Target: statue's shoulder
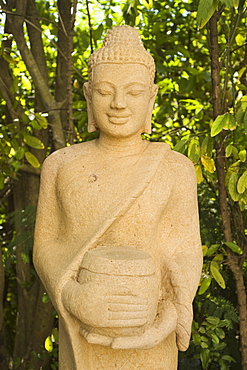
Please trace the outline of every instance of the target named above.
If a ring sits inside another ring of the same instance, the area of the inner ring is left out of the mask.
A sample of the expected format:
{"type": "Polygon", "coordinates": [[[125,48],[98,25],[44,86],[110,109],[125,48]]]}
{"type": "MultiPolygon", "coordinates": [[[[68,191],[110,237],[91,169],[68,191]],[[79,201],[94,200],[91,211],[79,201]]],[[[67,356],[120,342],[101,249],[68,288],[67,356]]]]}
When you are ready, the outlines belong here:
{"type": "Polygon", "coordinates": [[[65,166],[69,165],[75,160],[79,157],[90,155],[95,147],[95,140],[87,142],[72,145],[67,147],[62,148],[54,152],[47,157],[44,162],[42,168],[42,173],[45,173],[50,172],[54,174],[60,171],[65,166]]]}
{"type": "Polygon", "coordinates": [[[171,176],[175,179],[179,178],[177,177],[183,178],[187,177],[186,178],[191,176],[193,179],[195,176],[195,170],[194,166],[192,162],[189,158],[182,154],[171,149],[171,148],[168,144],[160,142],[156,142],[152,143],[153,148],[158,152],[163,152],[163,159],[161,162],[161,169],[163,168],[164,170],[169,172],[171,176]]]}

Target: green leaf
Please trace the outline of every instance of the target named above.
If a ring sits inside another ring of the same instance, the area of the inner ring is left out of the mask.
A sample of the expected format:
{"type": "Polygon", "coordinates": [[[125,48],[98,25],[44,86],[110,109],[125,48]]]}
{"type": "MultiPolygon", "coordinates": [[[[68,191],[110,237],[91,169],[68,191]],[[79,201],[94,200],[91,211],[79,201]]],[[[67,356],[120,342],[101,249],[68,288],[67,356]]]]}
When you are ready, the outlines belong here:
{"type": "Polygon", "coordinates": [[[215,261],[211,261],[210,266],[210,270],[213,277],[222,289],[225,289],[226,287],[225,282],[223,277],[219,271],[219,267],[217,263],[215,261]]]}
{"type": "Polygon", "coordinates": [[[48,336],[45,341],[45,348],[48,352],[52,352],[53,350],[53,345],[52,341],[51,336],[48,336]]]}
{"type": "Polygon", "coordinates": [[[213,343],[218,344],[219,344],[220,341],[219,340],[218,336],[216,334],[212,333],[211,335],[212,341],[213,343]]]}
{"type": "Polygon", "coordinates": [[[21,76],[22,82],[22,83],[27,90],[31,90],[31,86],[32,87],[29,79],[24,75],[21,76]]]}
{"type": "Polygon", "coordinates": [[[208,316],[206,319],[207,322],[212,325],[217,326],[220,322],[220,321],[219,317],[212,316],[208,316]]]}
{"type": "Polygon", "coordinates": [[[247,169],[241,176],[238,181],[237,186],[237,190],[239,194],[243,194],[244,192],[247,188],[247,169]]]}
{"type": "Polygon", "coordinates": [[[99,40],[102,35],[104,29],[103,24],[100,24],[97,29],[93,31],[93,37],[95,41],[99,40]]]}
{"type": "Polygon", "coordinates": [[[18,60],[15,59],[8,54],[9,53],[4,52],[3,51],[2,56],[8,63],[13,64],[18,64],[18,60]]]}
{"type": "Polygon", "coordinates": [[[48,123],[46,117],[43,116],[39,113],[35,113],[35,117],[39,125],[44,129],[46,129],[48,127],[48,123]]]}
{"type": "Polygon", "coordinates": [[[234,115],[230,113],[226,113],[225,116],[225,120],[224,129],[231,130],[231,131],[236,129],[236,125],[237,123],[236,119],[234,115]]]}
{"type": "Polygon", "coordinates": [[[192,338],[195,344],[196,345],[200,345],[201,341],[201,337],[199,333],[195,332],[196,333],[192,333],[192,338]]]}
{"type": "Polygon", "coordinates": [[[201,146],[201,156],[204,156],[210,158],[212,157],[212,151],[213,149],[212,140],[210,136],[206,136],[203,140],[201,146]]]}
{"type": "Polygon", "coordinates": [[[188,140],[181,140],[174,146],[173,150],[178,151],[176,152],[184,153],[185,149],[186,150],[188,142],[190,141],[188,140]]]}
{"type": "Polygon", "coordinates": [[[206,256],[207,255],[208,247],[206,245],[202,245],[203,256],[206,256]]]}
{"type": "Polygon", "coordinates": [[[224,339],[225,337],[225,333],[222,328],[217,327],[215,330],[216,333],[220,339],[224,339]]]}
{"type": "Polygon", "coordinates": [[[205,157],[201,157],[201,160],[204,167],[208,172],[213,173],[214,173],[216,169],[215,166],[214,160],[211,158],[205,157]]]}
{"type": "Polygon", "coordinates": [[[195,163],[197,163],[199,161],[200,155],[200,149],[199,142],[198,138],[194,138],[196,139],[192,139],[189,145],[188,150],[188,156],[191,161],[195,163]]]}
{"type": "Polygon", "coordinates": [[[226,157],[230,157],[232,153],[232,150],[233,146],[234,145],[230,144],[226,147],[225,151],[226,157]]]}
{"type": "Polygon", "coordinates": [[[221,0],[222,4],[226,5],[228,8],[232,8],[234,5],[233,4],[233,0],[221,0]]]}
{"type": "Polygon", "coordinates": [[[238,154],[239,158],[241,162],[245,162],[246,160],[246,150],[244,149],[245,150],[241,150],[238,154]]]}
{"type": "Polygon", "coordinates": [[[208,276],[204,278],[199,289],[198,294],[200,295],[204,294],[209,287],[211,283],[211,279],[212,280],[210,276],[208,276]]]}
{"type": "Polygon", "coordinates": [[[142,1],[143,5],[147,8],[145,9],[151,10],[153,7],[153,0],[147,0],[149,1],[143,0],[142,1]]]}
{"type": "Polygon", "coordinates": [[[197,17],[197,23],[199,28],[203,28],[207,23],[214,13],[218,4],[219,0],[200,0],[198,8],[197,17]]]}
{"type": "Polygon", "coordinates": [[[235,202],[239,200],[240,197],[238,192],[237,189],[238,174],[235,172],[233,172],[230,176],[228,186],[228,190],[231,197],[235,202]]]}
{"type": "MultiPolygon", "coordinates": [[[[236,115],[236,119],[239,125],[241,125],[245,122],[244,121],[245,114],[247,110],[247,101],[244,96],[239,103],[239,108],[237,110],[236,115]]],[[[247,117],[246,118],[247,120],[247,117]]]]}
{"type": "Polygon", "coordinates": [[[197,179],[197,183],[200,184],[203,180],[202,168],[201,165],[195,165],[196,175],[197,179]]]}
{"type": "Polygon", "coordinates": [[[202,367],[203,369],[207,369],[210,357],[210,350],[208,349],[202,349],[202,351],[200,353],[200,360],[201,358],[202,367]]]}
{"type": "Polygon", "coordinates": [[[25,157],[28,162],[35,168],[39,168],[40,166],[40,164],[38,160],[31,152],[27,151],[26,153],[25,151],[25,157]]]}
{"type": "Polygon", "coordinates": [[[238,7],[239,3],[239,0],[233,0],[233,5],[234,7],[238,7]]]}
{"type": "Polygon", "coordinates": [[[247,110],[246,110],[243,117],[244,128],[244,132],[247,133],[247,110]]]}
{"type": "Polygon", "coordinates": [[[211,130],[211,137],[213,137],[220,133],[223,129],[227,121],[227,119],[226,114],[222,115],[219,115],[215,120],[212,125],[211,130]]]}
{"type": "Polygon", "coordinates": [[[42,128],[39,124],[37,120],[35,119],[34,119],[30,121],[30,123],[32,127],[33,128],[37,130],[41,130],[42,128]]]}
{"type": "Polygon", "coordinates": [[[39,139],[35,137],[30,135],[24,134],[24,142],[31,147],[37,149],[44,149],[45,147],[41,140],[39,140],[39,139]]]}
{"type": "Polygon", "coordinates": [[[224,355],[223,354],[222,359],[230,362],[236,362],[236,360],[230,356],[228,355],[224,355]]]}
{"type": "Polygon", "coordinates": [[[213,244],[215,245],[211,245],[208,250],[207,253],[208,256],[213,255],[215,254],[218,249],[221,245],[219,244],[213,244]]]}
{"type": "Polygon", "coordinates": [[[16,159],[21,160],[23,157],[25,153],[25,149],[22,147],[21,147],[16,151],[15,155],[16,159]]]}
{"type": "Polygon", "coordinates": [[[242,254],[243,252],[241,248],[236,244],[231,242],[224,242],[224,244],[234,252],[238,254],[242,254]]]}

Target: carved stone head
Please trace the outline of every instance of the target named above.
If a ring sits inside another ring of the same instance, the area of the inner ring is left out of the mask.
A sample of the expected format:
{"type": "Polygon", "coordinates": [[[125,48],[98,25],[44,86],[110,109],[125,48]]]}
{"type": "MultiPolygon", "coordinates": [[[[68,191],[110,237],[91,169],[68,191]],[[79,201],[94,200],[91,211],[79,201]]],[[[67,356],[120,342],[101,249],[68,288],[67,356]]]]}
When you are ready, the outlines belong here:
{"type": "MultiPolygon", "coordinates": [[[[143,92],[149,95],[147,100],[148,108],[146,112],[146,116],[142,131],[146,133],[151,133],[151,118],[154,100],[157,92],[157,87],[154,83],[155,69],[155,65],[152,56],[148,53],[144,47],[137,30],[129,26],[126,25],[122,26],[117,26],[108,31],[102,47],[94,52],[89,59],[89,82],[84,84],[84,93],[87,100],[88,108],[88,131],[91,132],[95,131],[98,127],[94,116],[92,104],[92,94],[94,87],[94,75],[98,65],[102,65],[109,66],[110,69],[114,64],[116,72],[116,65],[119,65],[119,73],[132,74],[131,67],[133,65],[133,79],[139,65],[140,74],[149,76],[146,82],[148,86],[147,92],[143,92]],[[126,65],[124,72],[121,66],[126,65]]],[[[122,75],[123,81],[127,76],[122,75]]]]}

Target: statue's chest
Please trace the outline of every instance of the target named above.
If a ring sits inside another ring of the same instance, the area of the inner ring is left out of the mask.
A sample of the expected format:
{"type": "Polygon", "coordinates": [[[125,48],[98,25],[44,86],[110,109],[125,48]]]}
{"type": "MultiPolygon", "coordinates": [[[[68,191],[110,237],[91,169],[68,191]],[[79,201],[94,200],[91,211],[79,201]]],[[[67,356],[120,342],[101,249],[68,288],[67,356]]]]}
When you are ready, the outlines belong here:
{"type": "Polygon", "coordinates": [[[95,215],[99,215],[106,212],[113,211],[123,200],[123,199],[134,191],[135,185],[132,178],[134,176],[138,183],[142,180],[136,176],[135,167],[129,165],[123,161],[99,161],[91,158],[85,160],[81,163],[76,162],[66,166],[60,174],[57,183],[57,192],[59,200],[65,212],[76,214],[79,216],[85,215],[90,218],[94,218],[95,215]]]}

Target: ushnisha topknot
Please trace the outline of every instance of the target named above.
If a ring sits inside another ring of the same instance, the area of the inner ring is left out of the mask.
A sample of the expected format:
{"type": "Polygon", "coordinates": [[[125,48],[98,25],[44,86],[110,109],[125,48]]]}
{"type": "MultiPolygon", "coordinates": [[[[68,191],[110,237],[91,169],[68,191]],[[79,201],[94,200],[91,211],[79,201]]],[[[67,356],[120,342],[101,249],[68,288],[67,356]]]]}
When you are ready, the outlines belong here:
{"type": "Polygon", "coordinates": [[[155,74],[155,66],[154,61],[152,57],[146,50],[142,42],[139,34],[137,30],[127,25],[120,26],[116,26],[109,30],[104,40],[102,48],[98,49],[91,54],[89,61],[89,83],[92,78],[92,72],[94,67],[99,64],[106,63],[133,63],[142,64],[146,66],[150,71],[151,83],[153,83],[155,74]]]}

